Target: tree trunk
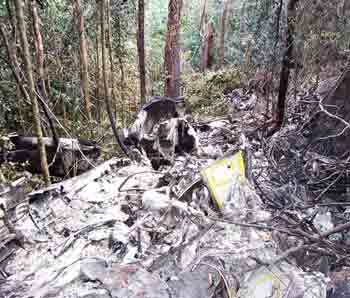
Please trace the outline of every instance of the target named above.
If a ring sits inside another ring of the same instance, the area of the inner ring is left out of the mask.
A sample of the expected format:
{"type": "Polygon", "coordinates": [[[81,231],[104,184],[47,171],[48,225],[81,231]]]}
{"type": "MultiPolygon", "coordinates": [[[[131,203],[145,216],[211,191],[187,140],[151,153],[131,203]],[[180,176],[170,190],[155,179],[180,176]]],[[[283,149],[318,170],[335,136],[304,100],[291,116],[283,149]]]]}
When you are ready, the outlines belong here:
{"type": "Polygon", "coordinates": [[[39,77],[39,83],[41,90],[40,90],[44,98],[47,99],[47,93],[45,85],[44,70],[44,51],[42,35],[41,34],[39,24],[40,22],[37,8],[36,3],[36,1],[32,0],[31,3],[31,7],[33,26],[35,38],[35,44],[36,56],[37,66],[39,77]]]}
{"type": "Polygon", "coordinates": [[[229,8],[229,1],[231,0],[225,0],[224,4],[222,17],[221,20],[220,42],[219,55],[219,66],[220,68],[223,67],[224,63],[225,53],[225,41],[226,25],[226,21],[229,8]]]}
{"type": "Polygon", "coordinates": [[[96,48],[97,64],[96,77],[97,97],[96,102],[97,108],[96,106],[97,112],[97,118],[99,122],[102,120],[103,102],[103,78],[102,61],[101,46],[102,48],[100,24],[101,19],[100,12],[101,14],[99,7],[96,11],[96,48]]]}
{"type": "Polygon", "coordinates": [[[145,57],[145,49],[144,28],[144,21],[145,15],[144,0],[138,0],[138,24],[137,41],[138,53],[139,67],[140,83],[140,87],[141,105],[143,105],[146,101],[146,78],[145,57]]]}
{"type": "Polygon", "coordinates": [[[279,5],[276,11],[276,34],[274,46],[274,60],[276,60],[276,52],[278,44],[280,37],[280,23],[283,6],[283,0],[280,0],[279,5]]]}
{"type": "MultiPolygon", "coordinates": [[[[59,137],[55,125],[55,121],[53,112],[50,109],[48,105],[49,101],[48,96],[45,85],[44,70],[44,52],[43,41],[39,25],[39,17],[35,0],[32,0],[31,5],[31,9],[33,20],[33,26],[35,38],[35,46],[37,61],[37,65],[39,76],[39,80],[37,86],[37,95],[40,104],[49,123],[57,153],[63,153],[59,146],[59,137]]],[[[64,159],[64,155],[58,154],[58,161],[62,164],[64,171],[65,175],[67,176],[69,172],[64,159]]]]}
{"type": "Polygon", "coordinates": [[[200,23],[200,29],[199,27],[200,34],[202,34],[204,26],[204,25],[207,21],[207,1],[209,0],[203,0],[202,11],[200,23]]]}
{"type": "Polygon", "coordinates": [[[204,71],[212,66],[213,57],[214,35],[214,28],[213,24],[210,22],[204,25],[202,38],[201,53],[201,71],[205,72],[204,71]]]}
{"type": "Polygon", "coordinates": [[[12,1],[8,0],[6,0],[6,5],[9,16],[10,21],[12,29],[12,37],[15,39],[17,36],[17,25],[16,16],[13,12],[14,9],[12,4],[15,4],[12,1]]]}
{"type": "Polygon", "coordinates": [[[178,43],[179,43],[180,27],[182,0],[169,0],[168,17],[168,26],[166,38],[165,51],[164,66],[166,78],[165,79],[165,94],[166,96],[175,98],[180,96],[180,71],[181,73],[180,64],[180,49],[178,43]]]}
{"type": "MultiPolygon", "coordinates": [[[[126,124],[126,95],[125,97],[126,85],[125,76],[124,65],[123,60],[121,55],[119,55],[118,58],[120,73],[120,87],[121,107],[121,114],[120,112],[121,122],[124,127],[126,124]]],[[[117,31],[117,38],[118,36],[117,43],[119,48],[124,48],[124,45],[122,39],[122,35],[120,22],[119,18],[116,19],[117,31]]]]}
{"type": "Polygon", "coordinates": [[[126,155],[128,155],[128,151],[125,146],[121,141],[118,134],[116,126],[116,122],[113,114],[110,102],[110,91],[108,81],[107,59],[106,44],[106,16],[105,12],[106,4],[105,0],[97,0],[100,4],[100,14],[101,18],[100,23],[101,35],[102,63],[103,75],[105,106],[106,104],[107,111],[112,129],[113,133],[118,144],[126,155]]]}
{"type": "Polygon", "coordinates": [[[52,114],[47,105],[48,103],[48,97],[45,85],[44,70],[44,52],[43,41],[39,25],[39,17],[37,8],[36,1],[32,0],[31,3],[31,9],[33,21],[33,25],[35,40],[36,59],[38,72],[39,74],[39,79],[36,86],[37,88],[37,96],[46,116],[46,117],[49,122],[52,133],[58,147],[58,136],[55,128],[53,119],[52,114]]]}
{"type": "Polygon", "coordinates": [[[275,126],[272,131],[272,133],[280,129],[282,125],[285,111],[285,107],[286,97],[288,89],[289,84],[290,68],[293,61],[293,50],[295,25],[296,11],[296,6],[299,0],[289,0],[287,11],[287,18],[288,16],[286,38],[285,53],[282,62],[282,67],[280,75],[280,79],[278,99],[277,104],[277,110],[275,113],[275,126]]]}
{"type": "Polygon", "coordinates": [[[32,108],[35,127],[36,133],[38,140],[38,146],[40,155],[41,163],[41,167],[45,183],[48,185],[50,184],[50,179],[45,146],[43,142],[43,137],[41,127],[39,109],[35,90],[35,86],[33,77],[32,68],[31,58],[29,50],[29,46],[27,37],[26,32],[26,28],[24,19],[23,2],[22,0],[15,0],[16,12],[17,19],[22,49],[23,49],[23,59],[27,81],[29,89],[29,94],[32,104],[32,108]]]}
{"type": "MultiPolygon", "coordinates": [[[[0,29],[4,42],[8,58],[8,64],[15,79],[17,86],[17,98],[20,98],[19,93],[23,96],[24,100],[27,104],[31,105],[30,96],[25,87],[23,83],[23,79],[21,75],[21,71],[18,63],[16,54],[15,45],[11,45],[7,37],[5,26],[4,24],[1,24],[0,29]]],[[[53,137],[56,141],[57,145],[59,140],[56,131],[54,124],[53,113],[49,109],[45,101],[41,96],[43,94],[36,93],[37,99],[39,99],[39,103],[43,110],[46,118],[50,126],[52,133],[53,137]]],[[[23,119],[22,115],[20,110],[20,118],[23,119]]]]}
{"type": "MultiPolygon", "coordinates": [[[[110,23],[111,18],[110,13],[111,9],[110,4],[110,0],[107,0],[106,6],[107,12],[107,35],[108,53],[109,57],[110,73],[110,78],[112,94],[112,97],[114,105],[116,107],[117,97],[116,95],[115,84],[114,76],[115,72],[113,54],[113,48],[111,30],[111,21],[110,23]]],[[[117,118],[117,109],[115,108],[115,112],[117,118]]]]}
{"type": "Polygon", "coordinates": [[[241,38],[245,35],[247,31],[246,18],[245,19],[246,11],[246,2],[244,1],[241,8],[240,17],[240,36],[241,38]]]}
{"type": "Polygon", "coordinates": [[[200,32],[201,40],[201,55],[200,69],[203,73],[208,67],[211,62],[211,52],[213,44],[214,30],[214,29],[211,23],[208,23],[207,2],[207,0],[203,0],[202,9],[199,32],[200,32]]]}
{"type": "Polygon", "coordinates": [[[80,0],[75,0],[74,2],[75,6],[75,10],[77,18],[77,30],[79,35],[80,43],[80,62],[81,78],[84,100],[86,113],[87,119],[88,117],[89,123],[92,119],[91,112],[90,86],[89,85],[88,61],[87,47],[86,43],[84,23],[84,17],[82,13],[81,2],[80,0]]]}

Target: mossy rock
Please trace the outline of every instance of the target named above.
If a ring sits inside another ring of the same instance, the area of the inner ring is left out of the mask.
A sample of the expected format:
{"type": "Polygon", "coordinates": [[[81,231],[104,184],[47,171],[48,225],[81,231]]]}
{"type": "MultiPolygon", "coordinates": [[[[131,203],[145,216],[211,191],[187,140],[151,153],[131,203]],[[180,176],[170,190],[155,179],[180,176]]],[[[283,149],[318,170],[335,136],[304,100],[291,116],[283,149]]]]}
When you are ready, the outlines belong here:
{"type": "Polygon", "coordinates": [[[183,77],[184,93],[186,100],[188,106],[194,114],[205,115],[212,115],[217,116],[225,114],[229,109],[228,104],[224,99],[224,94],[233,90],[239,87],[241,83],[241,77],[239,71],[230,69],[231,70],[224,70],[216,72],[211,71],[204,73],[193,73],[183,77]]]}

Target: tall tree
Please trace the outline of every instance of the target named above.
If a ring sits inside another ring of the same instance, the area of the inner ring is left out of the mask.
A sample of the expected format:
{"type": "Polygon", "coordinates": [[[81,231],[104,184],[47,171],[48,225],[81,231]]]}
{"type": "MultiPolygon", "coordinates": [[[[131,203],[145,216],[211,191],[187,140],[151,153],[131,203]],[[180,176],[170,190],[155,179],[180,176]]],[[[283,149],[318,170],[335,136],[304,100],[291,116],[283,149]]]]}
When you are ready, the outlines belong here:
{"type": "Polygon", "coordinates": [[[37,0],[31,0],[31,8],[33,25],[35,40],[35,46],[37,65],[39,76],[37,87],[37,97],[47,119],[49,123],[50,128],[52,132],[53,141],[57,151],[57,157],[62,164],[66,176],[69,173],[64,156],[60,147],[59,146],[59,137],[55,125],[54,115],[48,106],[48,95],[46,90],[44,74],[44,51],[43,40],[40,29],[40,21],[37,6],[37,0]]]}
{"type": "Polygon", "coordinates": [[[207,1],[209,0],[203,0],[202,9],[202,11],[200,23],[200,27],[199,29],[200,33],[202,33],[203,27],[205,23],[207,16],[207,9],[208,11],[207,5],[207,1]]]}
{"type": "Polygon", "coordinates": [[[164,66],[166,78],[165,79],[165,95],[171,97],[176,97],[180,96],[180,75],[181,71],[179,39],[180,33],[180,25],[182,4],[182,0],[169,0],[168,11],[168,20],[166,40],[165,47],[165,51],[164,66]]]}
{"type": "Polygon", "coordinates": [[[80,58],[80,65],[81,79],[84,99],[86,114],[89,121],[92,121],[91,111],[90,86],[89,82],[88,61],[88,57],[86,40],[85,33],[84,17],[82,11],[81,4],[81,0],[75,0],[74,3],[75,7],[75,11],[77,19],[77,30],[79,35],[80,47],[80,52],[79,50],[80,58]]]}
{"type": "Polygon", "coordinates": [[[230,0],[225,0],[223,9],[223,13],[221,19],[220,41],[219,56],[219,65],[220,69],[224,64],[225,52],[225,41],[226,25],[226,21],[228,13],[229,8],[229,4],[230,0]]]}
{"type": "Polygon", "coordinates": [[[26,77],[29,90],[29,94],[32,105],[33,116],[34,120],[36,134],[38,141],[38,148],[40,156],[41,162],[41,167],[45,183],[50,185],[50,179],[45,145],[44,145],[38,104],[33,76],[31,58],[27,36],[26,31],[26,25],[24,19],[24,11],[23,7],[24,3],[22,0],[15,0],[16,13],[19,31],[20,39],[23,52],[23,59],[25,70],[26,77]]]}
{"type": "Polygon", "coordinates": [[[145,104],[146,94],[146,77],[145,56],[145,46],[144,29],[145,9],[145,5],[144,0],[138,0],[138,27],[137,38],[138,56],[138,60],[139,60],[138,64],[139,68],[140,84],[140,88],[141,104],[145,104]]]}
{"type": "Polygon", "coordinates": [[[36,0],[32,0],[31,3],[31,9],[33,26],[35,39],[36,61],[38,71],[39,75],[39,84],[41,93],[44,97],[46,100],[47,96],[47,93],[45,84],[44,71],[44,51],[43,40],[42,35],[40,29],[40,21],[37,6],[36,0]]]}
{"type": "Polygon", "coordinates": [[[245,35],[247,30],[246,19],[245,14],[246,16],[246,1],[243,1],[240,13],[240,36],[241,38],[245,35]]]}
{"type": "Polygon", "coordinates": [[[37,88],[37,95],[39,103],[42,107],[47,118],[49,122],[50,126],[56,146],[58,146],[58,136],[54,124],[53,116],[47,105],[48,99],[45,83],[44,74],[44,51],[43,40],[40,29],[40,21],[37,8],[37,0],[31,0],[31,10],[32,16],[33,28],[35,39],[36,62],[37,70],[38,68],[39,78],[36,86],[37,88]]]}
{"type": "Polygon", "coordinates": [[[110,99],[110,90],[108,80],[109,76],[108,75],[107,49],[106,48],[107,38],[106,33],[107,29],[106,10],[107,5],[106,0],[96,0],[99,5],[101,20],[100,19],[101,40],[102,64],[103,75],[104,91],[105,104],[114,136],[118,144],[127,156],[128,152],[124,145],[121,141],[117,130],[116,123],[111,106],[110,99]]]}
{"type": "Polygon", "coordinates": [[[102,59],[102,55],[101,50],[102,52],[101,32],[100,27],[101,23],[101,18],[100,14],[101,12],[99,8],[97,8],[96,11],[96,59],[97,63],[96,76],[96,84],[97,90],[96,94],[97,96],[96,103],[97,117],[98,121],[102,121],[103,92],[103,80],[102,59]]]}
{"type": "Polygon", "coordinates": [[[207,68],[211,66],[212,62],[212,53],[214,42],[214,27],[212,23],[213,22],[208,22],[208,13],[207,0],[203,0],[201,17],[200,24],[201,47],[201,60],[200,67],[201,71],[205,71],[207,68]]]}
{"type": "MultiPolygon", "coordinates": [[[[125,127],[126,119],[126,95],[126,81],[124,67],[124,62],[122,56],[123,55],[118,55],[118,62],[120,73],[120,88],[121,108],[120,116],[121,118],[121,122],[125,127]]],[[[121,22],[120,18],[116,18],[117,36],[117,44],[119,48],[125,48],[124,43],[122,37],[122,33],[121,22]]],[[[130,99],[128,102],[130,103],[130,99]]]]}
{"type": "MultiPolygon", "coordinates": [[[[24,78],[21,71],[19,61],[18,63],[17,56],[15,48],[18,46],[12,41],[10,42],[7,36],[5,24],[1,24],[0,27],[1,34],[3,38],[4,43],[7,55],[7,63],[11,70],[11,72],[16,82],[18,94],[17,99],[21,96],[27,104],[31,105],[30,96],[26,88],[26,84],[22,82],[24,78]]],[[[42,98],[43,94],[43,89],[42,91],[40,80],[39,81],[39,86],[37,91],[36,89],[36,95],[43,110],[50,127],[54,141],[58,147],[59,139],[55,128],[53,116],[54,116],[47,105],[44,98],[42,98]]]]}
{"type": "Polygon", "coordinates": [[[203,30],[201,48],[201,71],[204,71],[212,66],[213,57],[214,37],[214,27],[212,23],[213,22],[205,22],[205,24],[203,30]]]}
{"type": "MultiPolygon", "coordinates": [[[[111,9],[110,0],[107,0],[106,4],[106,8],[107,12],[106,11],[107,21],[107,40],[109,60],[110,70],[110,78],[113,102],[115,103],[115,107],[116,107],[117,97],[115,87],[114,72],[115,74],[114,62],[112,36],[111,31],[112,33],[111,20],[111,9]]],[[[117,111],[117,108],[114,109],[117,111]]]]}
{"type": "Polygon", "coordinates": [[[294,38],[295,30],[296,8],[298,0],[289,0],[287,8],[287,29],[286,38],[285,51],[282,62],[282,66],[280,76],[279,90],[278,97],[277,106],[277,110],[275,113],[275,126],[270,133],[272,133],[281,128],[283,121],[285,110],[286,95],[288,90],[291,64],[293,64],[293,58],[294,38]]]}

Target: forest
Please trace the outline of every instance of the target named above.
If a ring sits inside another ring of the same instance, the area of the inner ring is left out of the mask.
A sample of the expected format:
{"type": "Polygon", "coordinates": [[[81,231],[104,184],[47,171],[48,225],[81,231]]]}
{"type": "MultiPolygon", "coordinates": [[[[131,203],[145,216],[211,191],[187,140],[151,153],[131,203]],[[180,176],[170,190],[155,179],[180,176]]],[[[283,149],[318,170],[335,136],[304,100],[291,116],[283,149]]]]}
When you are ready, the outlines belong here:
{"type": "Polygon", "coordinates": [[[0,298],[26,297],[139,298],[341,298],[350,297],[350,149],[350,1],[345,0],[72,0],[0,0],[0,298]]]}

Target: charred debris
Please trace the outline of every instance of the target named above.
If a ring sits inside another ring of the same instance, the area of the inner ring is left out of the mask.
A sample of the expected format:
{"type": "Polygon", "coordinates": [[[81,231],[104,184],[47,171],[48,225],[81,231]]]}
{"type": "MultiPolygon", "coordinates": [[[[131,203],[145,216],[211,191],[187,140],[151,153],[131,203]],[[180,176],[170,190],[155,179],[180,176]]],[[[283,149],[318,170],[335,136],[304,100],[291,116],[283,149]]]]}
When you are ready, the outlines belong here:
{"type": "MultiPolygon", "coordinates": [[[[23,185],[25,178],[1,186],[0,198],[0,297],[167,297],[171,298],[268,297],[349,297],[350,235],[349,165],[348,140],[349,116],[349,69],[339,77],[326,82],[316,91],[308,90],[298,95],[298,100],[289,108],[283,128],[268,139],[265,135],[263,121],[254,110],[255,94],[238,89],[225,96],[240,111],[238,119],[233,116],[197,122],[188,112],[183,98],[174,99],[159,97],[154,98],[143,107],[133,125],[120,131],[120,138],[131,158],[114,158],[95,166],[100,154],[100,147],[92,141],[61,139],[59,151],[51,139],[45,139],[52,174],[62,177],[67,169],[76,168],[79,175],[46,188],[26,194],[23,185]]],[[[35,138],[15,136],[11,138],[15,150],[1,153],[1,159],[28,163],[30,171],[36,172],[40,167],[35,138]]]]}

